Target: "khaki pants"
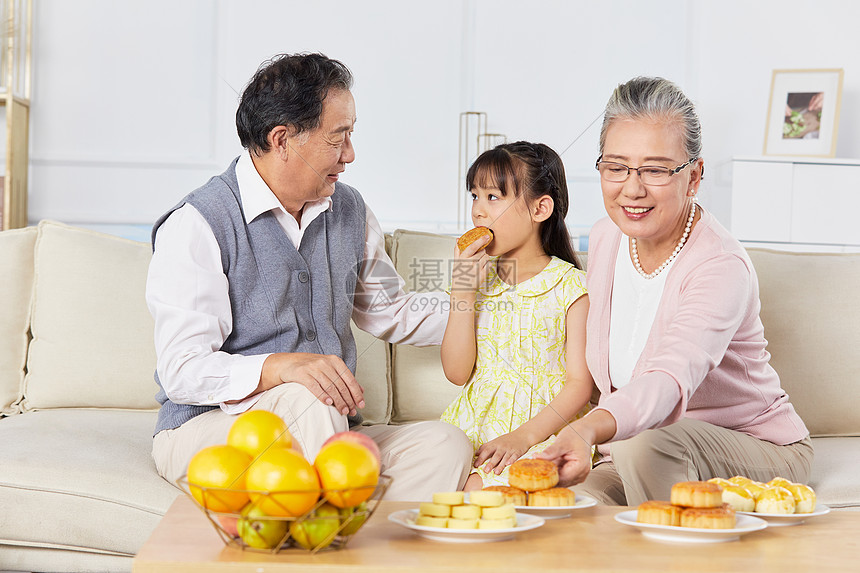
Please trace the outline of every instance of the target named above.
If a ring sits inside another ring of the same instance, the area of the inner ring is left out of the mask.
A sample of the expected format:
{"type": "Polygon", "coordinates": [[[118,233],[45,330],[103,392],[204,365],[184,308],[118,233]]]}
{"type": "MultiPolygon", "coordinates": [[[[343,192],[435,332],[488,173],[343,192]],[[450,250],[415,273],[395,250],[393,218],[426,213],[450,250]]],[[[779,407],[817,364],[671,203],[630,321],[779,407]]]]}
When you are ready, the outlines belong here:
{"type": "MultiPolygon", "coordinates": [[[[443,422],[429,421],[397,426],[380,425],[353,428],[372,438],[380,448],[382,472],[394,479],[384,499],[398,501],[430,501],[434,492],[453,491],[462,488],[471,466],[473,450],[468,438],[459,428],[443,422]]],[[[335,433],[347,430],[347,419],[333,408],[320,402],[305,388],[298,384],[282,384],[264,393],[252,408],[272,411],[284,419],[294,440],[309,461],[313,460],[326,439],[335,433]]],[[[172,483],[185,474],[190,460],[196,452],[205,447],[225,443],[231,426],[236,417],[217,409],[197,416],[176,429],[161,431],[154,437],[152,455],[160,475],[172,483]]]]}
{"type": "Polygon", "coordinates": [[[809,437],[795,443],[781,446],[735,431],[692,419],[685,419],[666,427],[647,431],[627,440],[610,444],[611,461],[597,465],[582,484],[573,487],[576,492],[592,497],[605,504],[635,506],[647,500],[670,500],[671,485],[678,482],[706,480],[715,477],[728,478],[737,475],[743,475],[757,481],[767,482],[778,475],[794,482],[808,483],[814,452],[809,437]]]}

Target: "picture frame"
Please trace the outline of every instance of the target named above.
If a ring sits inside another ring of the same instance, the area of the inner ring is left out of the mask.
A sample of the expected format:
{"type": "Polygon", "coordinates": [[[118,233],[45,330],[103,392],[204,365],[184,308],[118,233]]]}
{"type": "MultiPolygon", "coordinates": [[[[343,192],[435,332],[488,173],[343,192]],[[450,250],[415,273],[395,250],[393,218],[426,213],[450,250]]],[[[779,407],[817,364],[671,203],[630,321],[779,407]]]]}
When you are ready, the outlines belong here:
{"type": "Polygon", "coordinates": [[[773,70],[768,108],[764,147],[764,155],[777,155],[823,157],[835,157],[843,80],[843,68],[827,69],[779,69],[773,70]]]}

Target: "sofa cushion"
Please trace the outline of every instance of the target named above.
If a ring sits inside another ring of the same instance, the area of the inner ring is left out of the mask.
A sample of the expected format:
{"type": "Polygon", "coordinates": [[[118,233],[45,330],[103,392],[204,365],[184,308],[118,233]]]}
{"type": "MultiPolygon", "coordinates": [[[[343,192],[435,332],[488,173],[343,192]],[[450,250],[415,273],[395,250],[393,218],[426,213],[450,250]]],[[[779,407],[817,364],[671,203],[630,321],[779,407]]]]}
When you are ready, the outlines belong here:
{"type": "MultiPolygon", "coordinates": [[[[460,392],[460,388],[447,380],[442,369],[439,346],[419,348],[407,345],[392,345],[392,382],[393,400],[392,423],[400,423],[436,419],[460,392]]],[[[396,230],[393,235],[391,253],[397,272],[406,281],[405,289],[420,292],[445,290],[450,282],[450,262],[455,251],[456,238],[413,231],[396,230]]]]}
{"type": "Polygon", "coordinates": [[[18,403],[22,395],[28,336],[31,301],[33,288],[33,254],[36,237],[36,227],[0,232],[0,300],[4,301],[0,307],[0,338],[3,342],[0,346],[0,416],[16,413],[19,408],[18,403]]]}
{"type": "Polygon", "coordinates": [[[153,335],[154,323],[144,300],[146,276],[151,253],[150,245],[44,220],[39,224],[35,250],[35,287],[31,324],[32,336],[27,363],[28,372],[25,380],[23,410],[68,407],[102,407],[147,409],[159,407],[154,397],[158,389],[154,381],[155,357],[153,335]]]}
{"type": "Polygon", "coordinates": [[[151,457],[152,433],[156,420],[155,412],[84,409],[55,409],[20,414],[0,420],[0,442],[4,443],[0,457],[0,541],[4,545],[66,548],[120,555],[134,555],[180,491],[158,475],[151,457]]]}
{"type": "Polygon", "coordinates": [[[357,357],[356,380],[364,389],[364,397],[366,406],[361,412],[364,425],[379,424],[386,424],[390,421],[392,406],[390,369],[391,365],[391,358],[388,344],[357,328],[353,322],[352,331],[355,338],[357,357]]]}
{"type": "Polygon", "coordinates": [[[860,305],[856,304],[857,291],[860,286],[860,254],[833,254],[780,252],[763,249],[748,249],[759,279],[762,306],[761,315],[773,367],[779,374],[784,389],[813,436],[860,436],[860,362],[856,358],[860,340],[860,305]]]}
{"type": "Polygon", "coordinates": [[[818,502],[836,508],[860,509],[860,458],[856,454],[859,447],[857,437],[821,437],[812,440],[815,451],[815,456],[809,484],[816,492],[818,502]]]}

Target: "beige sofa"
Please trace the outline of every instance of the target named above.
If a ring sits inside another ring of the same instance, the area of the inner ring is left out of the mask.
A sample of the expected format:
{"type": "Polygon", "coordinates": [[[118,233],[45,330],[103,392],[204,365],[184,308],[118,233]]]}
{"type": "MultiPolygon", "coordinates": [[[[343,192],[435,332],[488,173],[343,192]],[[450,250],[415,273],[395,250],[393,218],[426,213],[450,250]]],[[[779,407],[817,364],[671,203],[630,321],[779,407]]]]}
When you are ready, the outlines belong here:
{"type": "MultiPolygon", "coordinates": [[[[44,221],[39,226],[0,233],[0,450],[0,570],[55,571],[130,571],[131,559],[179,492],[156,474],[149,452],[156,415],[152,321],[144,302],[144,283],[150,252],[149,245],[44,221]]],[[[860,288],[860,255],[814,255],[755,251],[751,253],[759,273],[766,330],[774,363],[792,400],[814,434],[817,453],[812,482],[822,502],[835,507],[860,507],[860,364],[856,349],[860,340],[860,307],[855,296],[860,288]]],[[[442,374],[437,348],[392,347],[358,331],[358,379],[367,391],[367,423],[400,423],[435,418],[458,391],[442,374]]],[[[387,245],[399,272],[412,290],[442,289],[448,282],[447,259],[453,248],[453,238],[399,230],[387,238],[387,245]]]]}

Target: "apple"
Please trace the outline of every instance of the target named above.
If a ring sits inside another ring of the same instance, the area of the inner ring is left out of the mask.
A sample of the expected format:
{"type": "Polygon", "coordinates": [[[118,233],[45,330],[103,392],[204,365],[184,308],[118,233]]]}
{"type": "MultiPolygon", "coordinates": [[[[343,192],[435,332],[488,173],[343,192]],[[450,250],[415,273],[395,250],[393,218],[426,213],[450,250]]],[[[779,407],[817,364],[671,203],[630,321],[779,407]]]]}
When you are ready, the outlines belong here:
{"type": "Polygon", "coordinates": [[[250,547],[262,549],[271,549],[279,545],[287,534],[288,526],[287,521],[279,518],[267,517],[256,505],[242,512],[242,517],[238,521],[237,527],[238,533],[242,540],[250,547]]]}
{"type": "Polygon", "coordinates": [[[323,446],[333,442],[341,440],[356,443],[363,446],[372,452],[375,456],[381,467],[381,456],[379,448],[373,439],[359,432],[351,431],[345,431],[334,434],[323,443],[323,446]]]}
{"type": "Polygon", "coordinates": [[[345,508],[340,510],[341,521],[344,525],[340,535],[347,536],[355,534],[367,519],[367,502],[363,502],[352,508],[345,508]]]}
{"type": "Polygon", "coordinates": [[[308,550],[324,548],[329,545],[334,539],[340,527],[340,514],[338,509],[331,504],[325,503],[303,520],[290,522],[290,533],[294,541],[300,546],[308,550]]]}
{"type": "Polygon", "coordinates": [[[218,521],[222,529],[229,537],[234,538],[239,537],[238,528],[238,518],[231,515],[218,515],[218,521]]]}

